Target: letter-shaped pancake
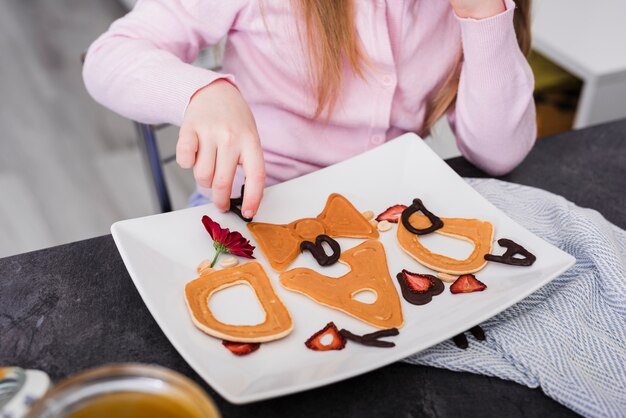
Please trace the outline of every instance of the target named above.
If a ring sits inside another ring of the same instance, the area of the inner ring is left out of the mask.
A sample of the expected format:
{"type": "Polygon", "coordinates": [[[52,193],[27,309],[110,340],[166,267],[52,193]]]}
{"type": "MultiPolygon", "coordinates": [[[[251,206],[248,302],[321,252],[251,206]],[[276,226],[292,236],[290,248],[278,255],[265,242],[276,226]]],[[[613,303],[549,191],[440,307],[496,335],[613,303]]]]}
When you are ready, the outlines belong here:
{"type": "Polygon", "coordinates": [[[338,278],[325,276],[313,270],[305,268],[295,268],[280,275],[281,284],[288,289],[305,295],[323,305],[336,309],[376,327],[383,328],[397,328],[403,325],[403,319],[400,300],[397,292],[389,273],[383,244],[376,240],[367,240],[361,244],[341,254],[339,261],[347,265],[351,268],[350,272],[338,278]],[[374,303],[368,304],[359,301],[353,298],[357,293],[370,290],[378,296],[374,303]]]}
{"type": "MultiPolygon", "coordinates": [[[[400,247],[412,257],[423,265],[438,272],[458,275],[476,272],[482,269],[487,263],[484,256],[490,253],[492,247],[493,233],[493,225],[489,222],[476,219],[452,218],[441,218],[443,222],[443,227],[434,232],[445,235],[470,241],[474,246],[473,252],[464,261],[432,252],[422,245],[419,236],[408,231],[400,222],[397,229],[397,237],[400,247]]],[[[409,219],[411,225],[417,228],[426,228],[430,223],[426,216],[414,212],[409,219]]]]}
{"type": "Polygon", "coordinates": [[[315,218],[303,218],[284,225],[256,222],[250,222],[247,226],[254,236],[261,250],[274,270],[279,272],[284,271],[299,254],[301,242],[306,241],[314,242],[319,235],[327,235],[334,238],[340,237],[357,238],[378,238],[378,232],[346,198],[339,194],[333,193],[329,197],[322,213],[315,218]]]}
{"type": "Polygon", "coordinates": [[[257,262],[249,262],[241,265],[216,271],[201,273],[200,277],[188,283],[185,287],[185,299],[195,325],[207,334],[226,340],[238,342],[265,342],[280,339],[289,334],[293,328],[293,324],[290,314],[273,289],[271,283],[262,266],[257,262]],[[210,297],[218,291],[239,284],[247,284],[251,286],[265,312],[265,320],[262,324],[250,325],[235,325],[222,323],[215,318],[208,305],[210,297]]]}

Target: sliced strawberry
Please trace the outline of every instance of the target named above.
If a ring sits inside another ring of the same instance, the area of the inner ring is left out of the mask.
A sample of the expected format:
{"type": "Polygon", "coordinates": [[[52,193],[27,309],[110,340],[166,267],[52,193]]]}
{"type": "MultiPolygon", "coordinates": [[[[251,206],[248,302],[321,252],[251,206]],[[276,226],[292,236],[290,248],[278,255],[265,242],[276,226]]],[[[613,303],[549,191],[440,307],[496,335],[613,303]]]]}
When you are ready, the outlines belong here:
{"type": "Polygon", "coordinates": [[[432,289],[436,284],[431,275],[424,275],[410,272],[405,269],[403,269],[401,273],[403,279],[409,288],[412,293],[425,293],[432,289]]]}
{"type": "Polygon", "coordinates": [[[424,305],[432,301],[432,298],[440,294],[444,291],[445,287],[442,281],[434,276],[426,274],[413,273],[404,269],[395,276],[401,288],[402,295],[406,301],[414,305],[424,305]]]}
{"type": "Polygon", "coordinates": [[[240,356],[246,355],[258,350],[261,344],[259,343],[247,343],[235,342],[224,340],[221,343],[235,355],[240,356]]]}
{"type": "Polygon", "coordinates": [[[484,283],[480,282],[473,274],[466,274],[461,276],[450,286],[450,290],[453,294],[462,293],[468,293],[485,290],[487,287],[484,283]]]}
{"type": "Polygon", "coordinates": [[[346,344],[346,340],[343,335],[340,334],[338,329],[333,322],[329,322],[325,327],[311,336],[304,344],[310,349],[316,351],[342,350],[346,344]],[[332,335],[332,341],[328,344],[322,344],[322,338],[327,335],[332,335]]]}
{"type": "Polygon", "coordinates": [[[401,214],[407,207],[407,206],[399,204],[390,207],[376,217],[376,221],[381,221],[385,220],[392,223],[397,223],[401,214]]]}

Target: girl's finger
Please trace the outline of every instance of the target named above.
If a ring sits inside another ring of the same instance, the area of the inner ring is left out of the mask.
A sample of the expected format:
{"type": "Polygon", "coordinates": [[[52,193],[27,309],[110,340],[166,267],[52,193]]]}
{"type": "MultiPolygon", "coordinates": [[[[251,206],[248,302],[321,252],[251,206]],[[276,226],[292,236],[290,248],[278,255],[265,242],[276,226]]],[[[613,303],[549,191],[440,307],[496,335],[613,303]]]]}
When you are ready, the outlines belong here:
{"type": "Polygon", "coordinates": [[[215,162],[215,170],[213,180],[211,185],[212,193],[212,199],[216,207],[223,211],[227,211],[230,206],[230,199],[232,186],[239,159],[239,154],[231,148],[226,146],[217,147],[217,152],[215,162]]]}
{"type": "Polygon", "coordinates": [[[179,133],[179,138],[176,147],[176,160],[180,167],[185,168],[190,168],[194,166],[199,144],[198,138],[194,130],[190,130],[181,129],[179,133]]]}
{"type": "Polygon", "coordinates": [[[242,153],[242,164],[245,176],[245,190],[244,199],[242,205],[242,215],[247,218],[252,218],[257,212],[263,193],[265,182],[265,168],[263,154],[260,147],[248,149],[242,153]]]}
{"type": "Polygon", "coordinates": [[[214,177],[216,154],[216,147],[212,142],[206,139],[199,140],[199,148],[194,168],[194,177],[198,185],[206,188],[210,188],[214,177]]]}

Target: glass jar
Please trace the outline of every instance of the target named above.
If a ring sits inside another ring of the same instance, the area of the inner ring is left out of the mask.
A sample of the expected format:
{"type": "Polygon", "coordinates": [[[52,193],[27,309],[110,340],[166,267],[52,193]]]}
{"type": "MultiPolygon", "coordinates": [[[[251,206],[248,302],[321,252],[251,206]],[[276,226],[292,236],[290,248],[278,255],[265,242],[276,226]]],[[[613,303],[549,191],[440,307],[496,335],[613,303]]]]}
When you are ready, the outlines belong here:
{"type": "Polygon", "coordinates": [[[30,418],[79,418],[120,417],[133,418],[140,417],[163,418],[219,418],[220,414],[213,402],[198,385],[180,374],[165,368],[150,365],[132,364],[121,364],[105,366],[77,374],[61,382],[48,391],[44,397],[37,402],[26,416],[30,418]]]}

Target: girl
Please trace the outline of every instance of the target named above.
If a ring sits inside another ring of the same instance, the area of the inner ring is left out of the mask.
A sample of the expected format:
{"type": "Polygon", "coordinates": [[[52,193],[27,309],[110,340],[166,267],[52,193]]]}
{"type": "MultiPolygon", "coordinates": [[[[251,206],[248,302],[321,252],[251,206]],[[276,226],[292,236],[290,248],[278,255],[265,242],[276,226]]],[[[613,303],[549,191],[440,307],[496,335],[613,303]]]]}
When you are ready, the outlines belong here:
{"type": "Polygon", "coordinates": [[[255,216],[265,186],[284,181],[361,153],[409,130],[425,135],[440,116],[447,115],[462,153],[468,160],[495,176],[511,171],[527,154],[534,142],[536,132],[532,74],[524,55],[529,49],[529,0],[501,0],[140,0],[132,12],[115,22],[89,49],[84,68],[84,80],[89,91],[96,100],[127,117],[145,123],[167,122],[181,126],[175,157],[181,167],[192,168],[200,191],[205,195],[210,188],[215,206],[227,211],[231,189],[237,191],[245,176],[246,192],[242,210],[245,217],[255,216]],[[191,66],[200,49],[215,44],[228,34],[222,73],[191,66]]]}

